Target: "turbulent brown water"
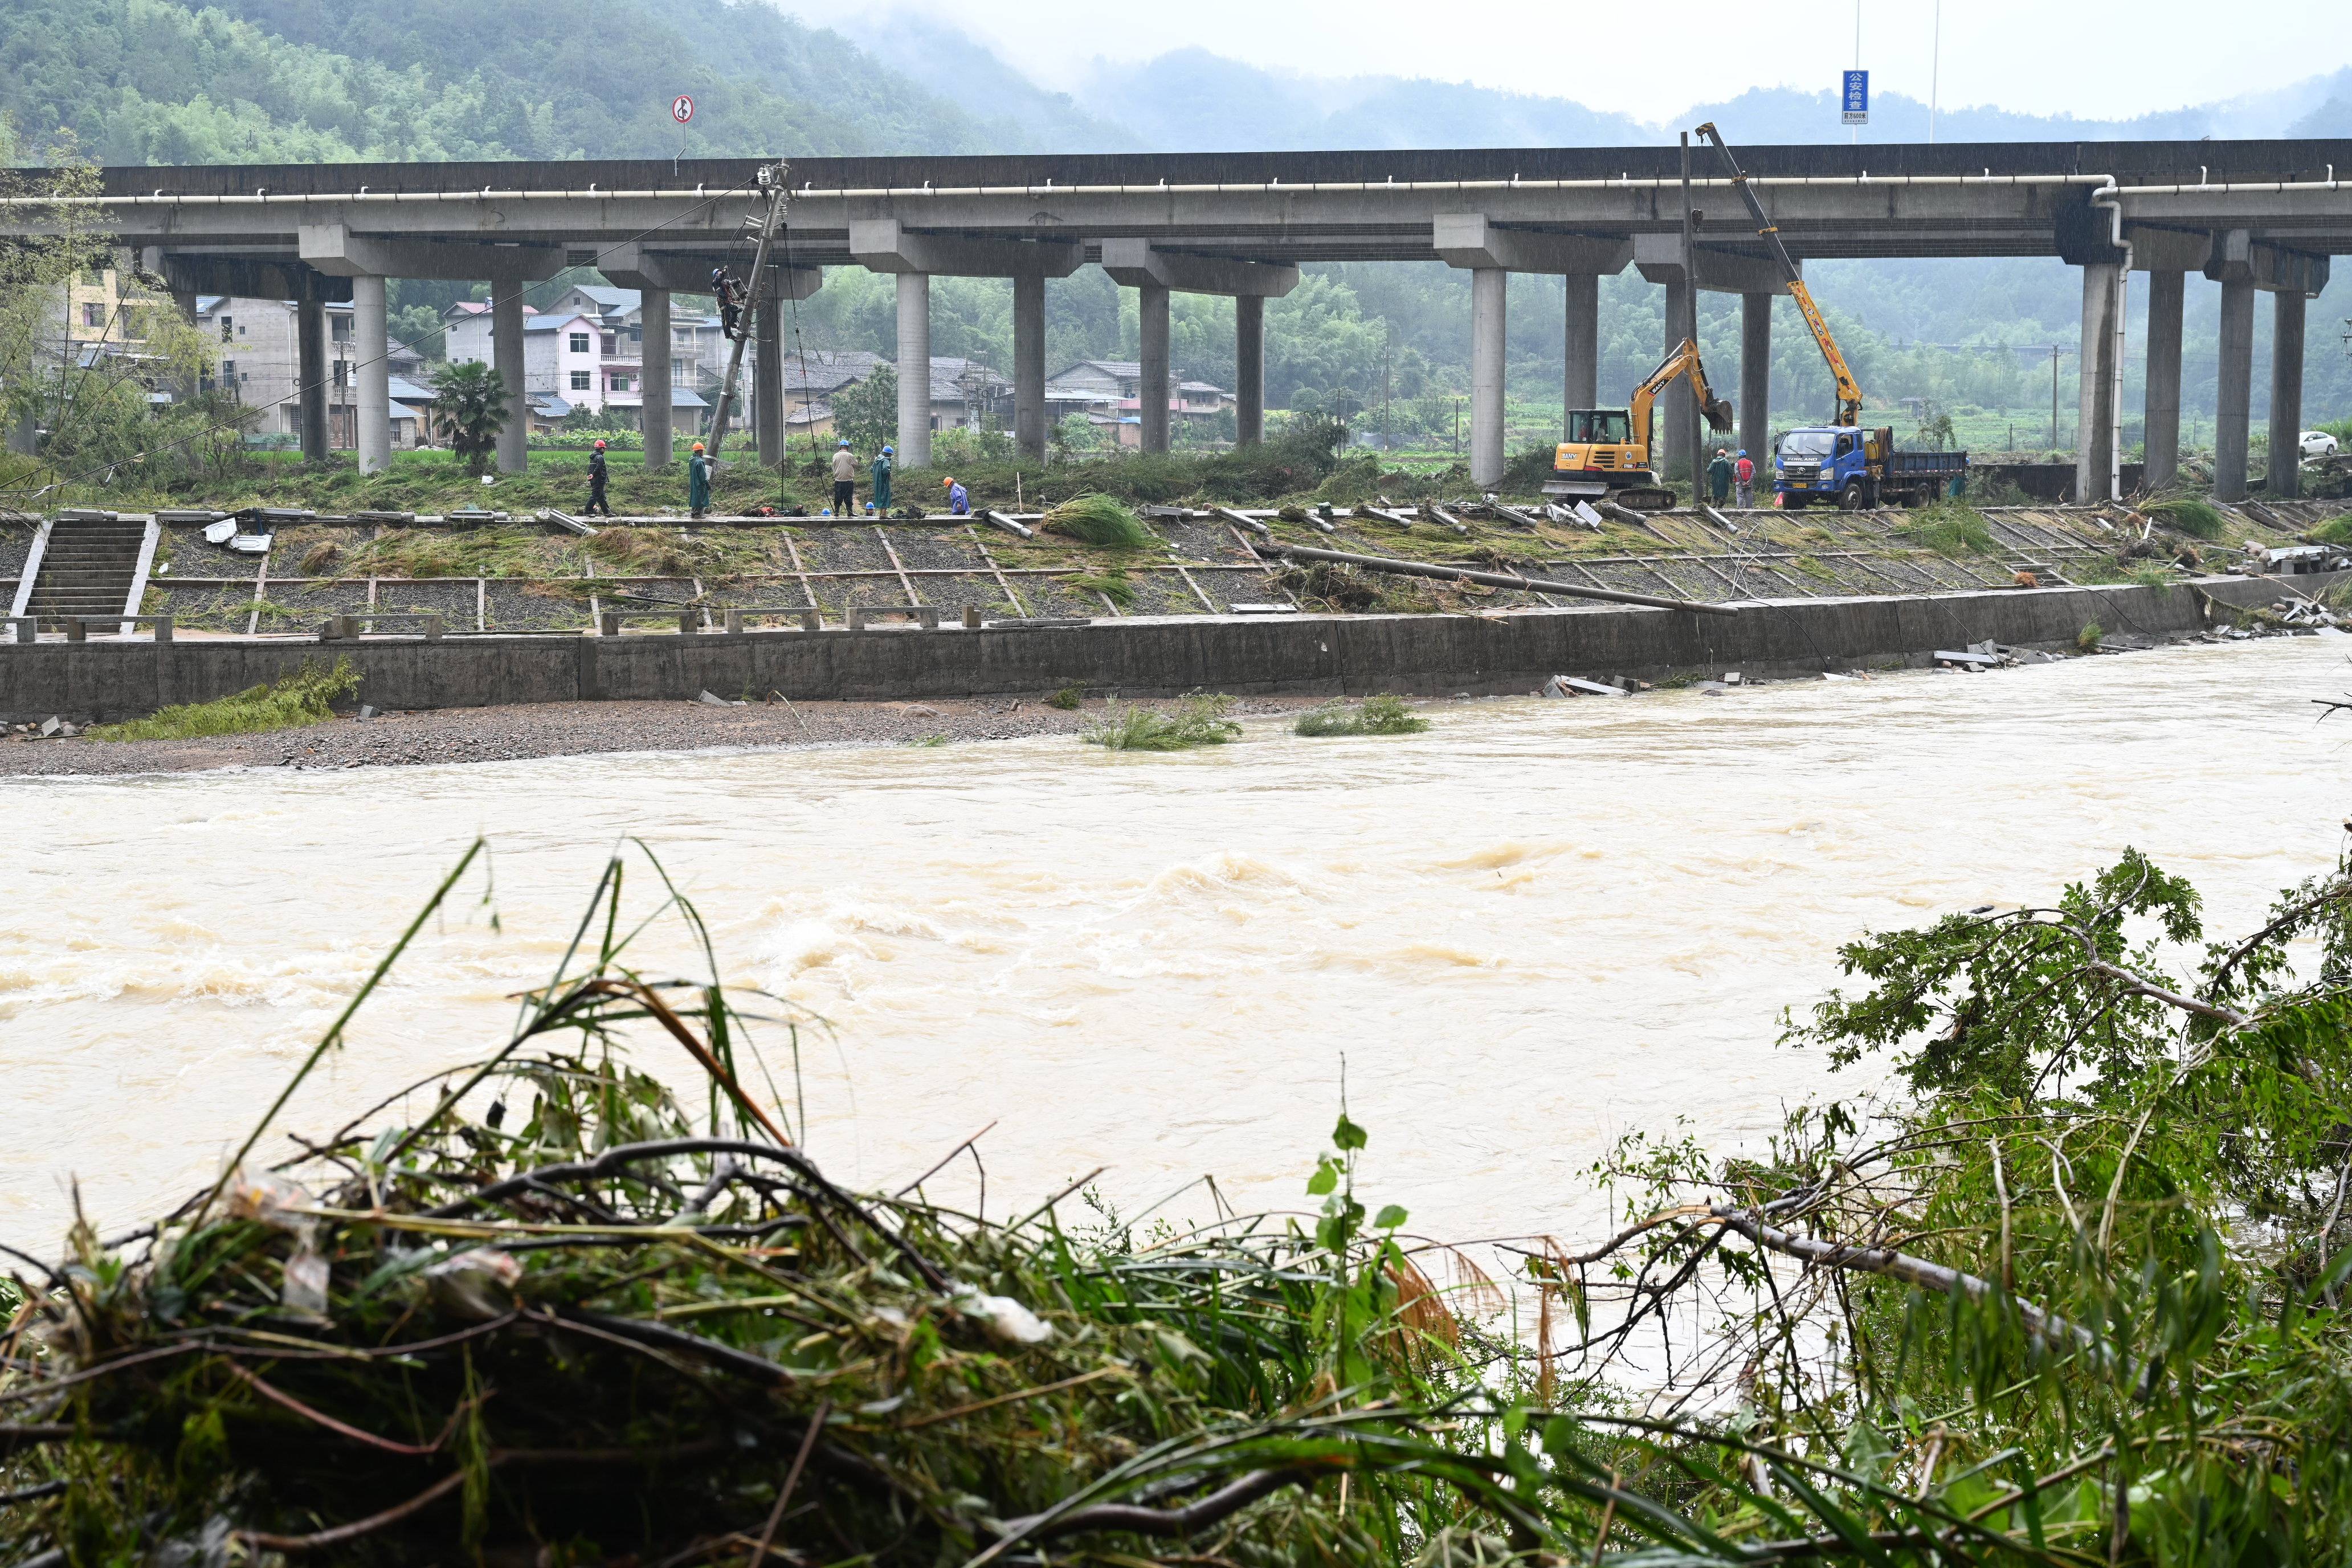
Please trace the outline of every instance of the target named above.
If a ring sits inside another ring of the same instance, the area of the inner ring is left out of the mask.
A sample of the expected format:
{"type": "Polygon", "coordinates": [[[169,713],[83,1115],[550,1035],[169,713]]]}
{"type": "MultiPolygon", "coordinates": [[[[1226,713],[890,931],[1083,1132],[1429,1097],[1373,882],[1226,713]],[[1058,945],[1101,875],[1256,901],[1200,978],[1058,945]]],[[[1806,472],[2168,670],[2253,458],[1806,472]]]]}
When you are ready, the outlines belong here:
{"type": "MultiPolygon", "coordinates": [[[[310,1131],[502,1034],[514,989],[546,978],[604,856],[626,835],[645,837],[709,921],[727,976],[775,991],[829,1020],[802,1051],[810,1143],[840,1178],[867,1186],[907,1180],[982,1125],[992,1214],[1102,1165],[1101,1191],[1130,1211],[1209,1172],[1239,1205],[1291,1205],[1340,1100],[1370,1130],[1370,1186],[1413,1209],[1416,1227],[1459,1238],[1594,1224],[1587,1167],[1629,1129],[1752,1138],[1802,1097],[1870,1087],[1774,1044],[1779,1013],[1832,984],[1841,941],[1959,907],[2038,900],[2133,844],[2203,886],[2220,930],[2245,923],[2277,889],[2331,860],[2347,805],[2345,727],[2318,725],[2310,700],[2352,687],[2341,640],[2177,648],[1971,677],[1925,673],[1620,701],[1440,703],[1419,738],[1302,741],[1270,726],[1225,749],[1171,756],[1112,756],[1059,739],[934,748],[602,757],[331,773],[247,773],[0,784],[14,847],[0,944],[0,1049],[11,1109],[0,1129],[0,1237],[47,1250],[68,1220],[72,1182],[101,1227],[134,1223],[207,1175],[477,832],[494,845],[489,907],[474,891],[428,931],[284,1124],[310,1131]]],[[[689,944],[666,928],[645,953],[654,972],[698,973],[689,944]]],[[[971,1201],[978,1177],[966,1161],[936,1189],[971,1201]]],[[[1170,1212],[1205,1215],[1198,1193],[1170,1212]]]]}

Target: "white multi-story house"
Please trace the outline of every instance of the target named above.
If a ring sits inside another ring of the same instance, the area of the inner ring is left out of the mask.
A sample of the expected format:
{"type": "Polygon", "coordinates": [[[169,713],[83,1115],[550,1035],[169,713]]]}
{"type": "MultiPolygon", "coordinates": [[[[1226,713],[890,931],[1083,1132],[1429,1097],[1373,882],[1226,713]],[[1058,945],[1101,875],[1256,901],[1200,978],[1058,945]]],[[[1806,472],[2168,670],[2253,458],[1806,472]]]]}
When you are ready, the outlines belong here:
{"type": "MultiPolygon", "coordinates": [[[[622,414],[635,422],[645,401],[641,297],[636,290],[573,284],[544,309],[525,308],[525,389],[536,416],[559,418],[572,410],[622,414]]],[[[675,428],[696,429],[708,401],[699,393],[708,342],[724,343],[717,321],[688,314],[672,320],[671,398],[675,428]]],[[[446,353],[453,362],[497,363],[488,305],[467,300],[447,311],[446,353]]]]}

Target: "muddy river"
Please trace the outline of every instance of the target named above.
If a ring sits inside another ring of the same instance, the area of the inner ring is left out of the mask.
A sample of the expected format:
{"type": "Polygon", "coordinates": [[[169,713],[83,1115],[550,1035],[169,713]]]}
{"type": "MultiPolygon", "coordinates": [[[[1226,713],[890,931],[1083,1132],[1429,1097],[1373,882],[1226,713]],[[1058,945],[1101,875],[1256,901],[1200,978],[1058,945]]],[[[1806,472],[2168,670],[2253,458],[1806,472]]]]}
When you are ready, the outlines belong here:
{"type": "MultiPolygon", "coordinates": [[[[282,1125],[310,1131],[502,1035],[516,988],[546,979],[604,858],[632,835],[647,842],[709,921],[726,977],[776,993],[824,1022],[801,1037],[806,1141],[839,1179],[866,1186],[906,1181],[981,1127],[991,1213],[1102,1166],[1099,1192],[1129,1213],[1208,1173],[1242,1205],[1294,1205],[1342,1096],[1370,1133],[1368,1187],[1447,1237],[1590,1229],[1601,1217],[1585,1171],[1629,1129],[1752,1140],[1801,1098],[1873,1087],[1775,1043],[1780,1012],[1832,984],[1841,941],[1958,907],[2038,900],[2133,844],[2203,886],[2221,930],[2248,922],[2278,888],[2330,862],[2342,834],[2350,723],[2319,724],[2311,699],[2352,689],[2345,640],[2175,648],[1975,676],[1917,673],[1618,700],[1440,702],[1422,737],[1307,741],[1268,726],[1220,751],[1111,756],[1061,738],[932,748],[610,756],[330,773],[261,772],[0,784],[13,847],[0,942],[0,1238],[49,1251],[68,1218],[73,1188],[102,1227],[133,1224],[208,1175],[471,838],[490,840],[488,872],[426,932],[282,1125]]],[[[647,935],[638,959],[652,973],[698,973],[699,961],[674,921],[647,935]]],[[[936,1187],[975,1202],[981,1174],[964,1160],[936,1187]]],[[[636,857],[628,888],[649,909],[656,879],[636,857]]],[[[793,1095],[782,1034],[768,1032],[770,1064],[793,1095]]],[[[1205,1216],[1197,1187],[1166,1212],[1205,1216]]]]}

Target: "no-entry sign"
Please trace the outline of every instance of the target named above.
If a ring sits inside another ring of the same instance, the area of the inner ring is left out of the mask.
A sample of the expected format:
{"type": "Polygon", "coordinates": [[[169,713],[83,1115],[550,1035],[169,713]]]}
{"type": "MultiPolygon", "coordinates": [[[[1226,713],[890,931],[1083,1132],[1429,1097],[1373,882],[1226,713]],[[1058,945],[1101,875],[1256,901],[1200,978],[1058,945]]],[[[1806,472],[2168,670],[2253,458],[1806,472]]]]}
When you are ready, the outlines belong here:
{"type": "Polygon", "coordinates": [[[674,121],[682,125],[688,123],[694,116],[695,103],[691,96],[681,94],[674,100],[670,111],[674,121]]]}

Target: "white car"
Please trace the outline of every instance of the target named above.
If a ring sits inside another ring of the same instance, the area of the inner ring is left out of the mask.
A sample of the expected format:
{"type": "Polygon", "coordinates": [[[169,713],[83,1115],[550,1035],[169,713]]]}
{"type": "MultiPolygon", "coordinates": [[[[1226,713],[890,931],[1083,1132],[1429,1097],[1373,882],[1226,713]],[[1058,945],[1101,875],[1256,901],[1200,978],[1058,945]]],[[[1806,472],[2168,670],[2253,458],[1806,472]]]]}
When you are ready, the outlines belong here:
{"type": "Polygon", "coordinates": [[[2323,458],[2336,455],[2338,450],[2338,442],[2336,437],[2326,431],[2306,431],[2301,432],[2299,439],[2300,455],[2304,458],[2323,458]]]}

